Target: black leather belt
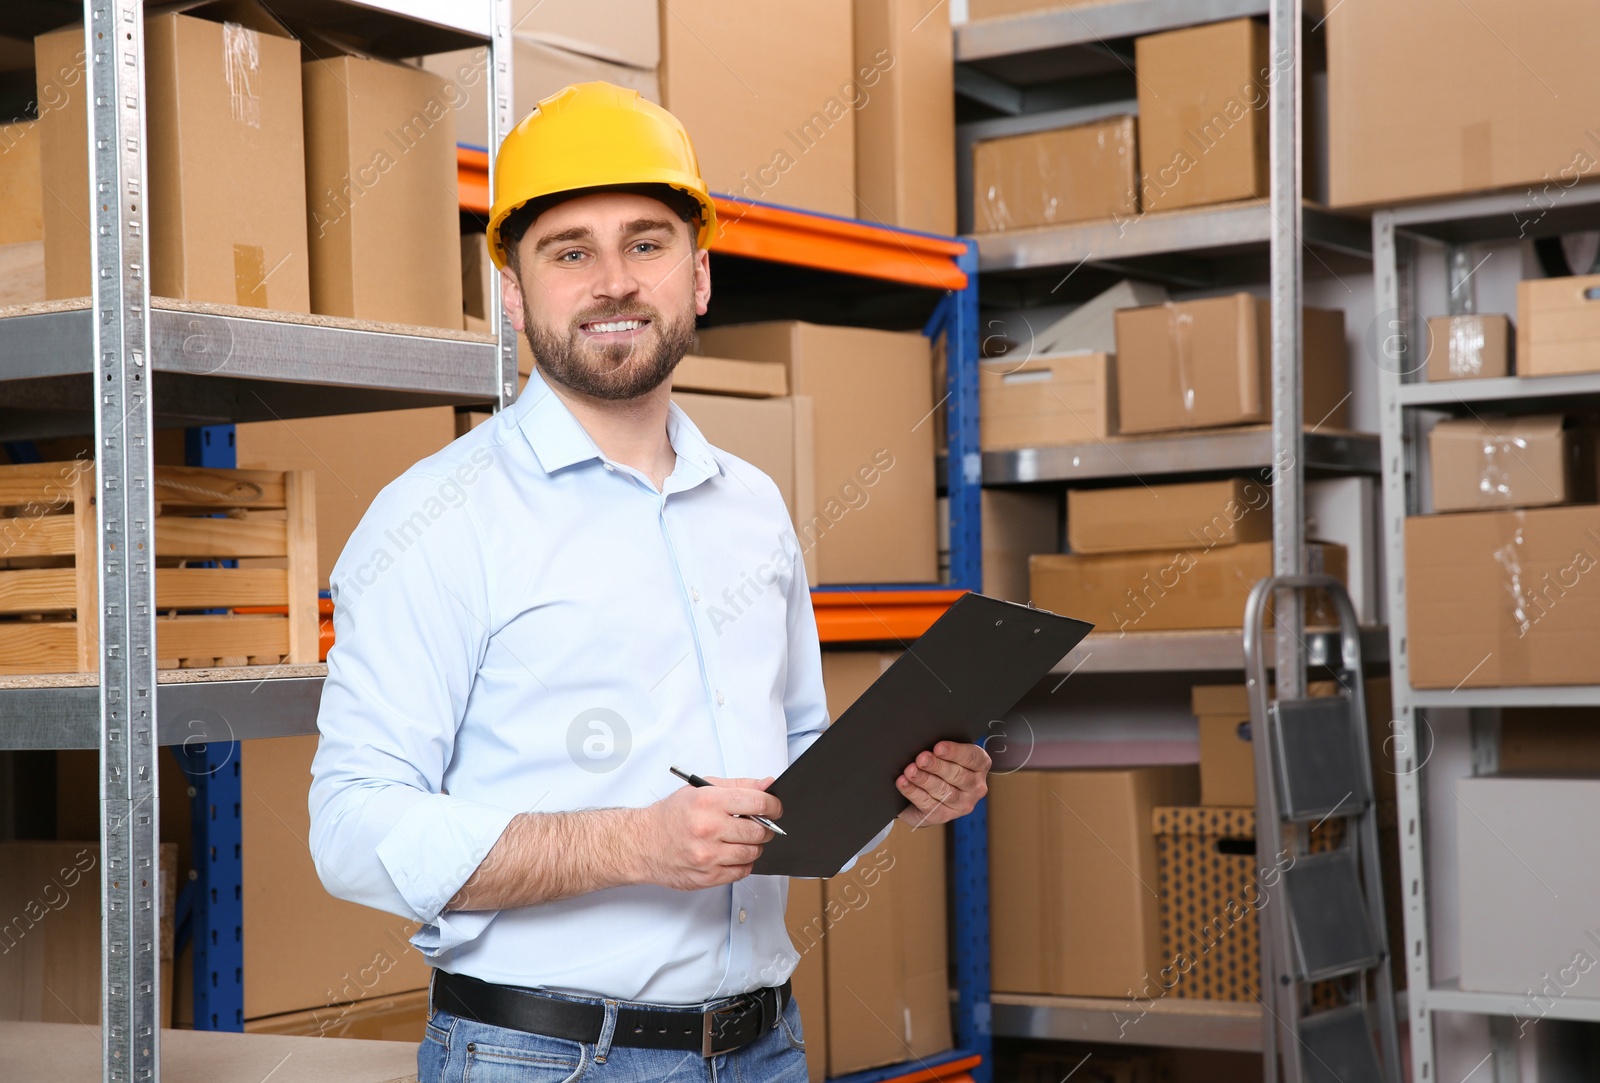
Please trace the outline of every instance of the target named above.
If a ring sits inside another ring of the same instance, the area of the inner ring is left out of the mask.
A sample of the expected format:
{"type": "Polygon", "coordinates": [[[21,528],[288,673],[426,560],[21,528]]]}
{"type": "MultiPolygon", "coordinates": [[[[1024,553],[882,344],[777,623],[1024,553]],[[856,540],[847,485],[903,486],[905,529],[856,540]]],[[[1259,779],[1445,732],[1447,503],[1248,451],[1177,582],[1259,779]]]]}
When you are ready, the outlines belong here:
{"type": "MultiPolygon", "coordinates": [[[[716,1010],[692,1011],[619,1005],[612,1045],[699,1052],[704,1058],[731,1051],[751,1042],[776,1025],[792,994],[789,981],[742,995],[716,1010]]],[[[434,1007],[478,1022],[538,1035],[596,1044],[601,1036],[605,1013],[604,1004],[566,1000],[525,989],[490,983],[473,977],[435,970],[432,977],[434,1007]]]]}

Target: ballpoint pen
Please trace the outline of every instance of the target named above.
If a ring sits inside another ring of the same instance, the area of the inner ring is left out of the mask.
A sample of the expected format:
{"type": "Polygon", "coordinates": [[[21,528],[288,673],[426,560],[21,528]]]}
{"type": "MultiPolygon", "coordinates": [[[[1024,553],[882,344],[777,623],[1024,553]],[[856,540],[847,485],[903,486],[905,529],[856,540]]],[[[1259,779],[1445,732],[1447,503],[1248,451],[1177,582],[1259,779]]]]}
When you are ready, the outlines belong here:
{"type": "MultiPolygon", "coordinates": [[[[675,775],[695,787],[704,787],[714,785],[707,780],[695,774],[685,772],[672,765],[669,770],[675,775]]],[[[751,819],[779,835],[786,836],[787,832],[771,820],[766,817],[758,815],[748,815],[744,818],[751,819]]]]}

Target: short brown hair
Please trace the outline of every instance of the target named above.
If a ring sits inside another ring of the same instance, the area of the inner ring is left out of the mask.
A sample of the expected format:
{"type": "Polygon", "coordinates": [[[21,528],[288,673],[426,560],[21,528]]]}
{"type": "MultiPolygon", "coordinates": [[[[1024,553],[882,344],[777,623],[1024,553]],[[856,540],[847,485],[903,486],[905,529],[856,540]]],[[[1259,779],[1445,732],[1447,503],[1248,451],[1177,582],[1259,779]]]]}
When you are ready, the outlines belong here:
{"type": "Polygon", "coordinates": [[[558,204],[577,197],[606,192],[623,192],[642,195],[664,203],[691,227],[691,237],[697,237],[702,218],[702,210],[698,201],[685,192],[664,184],[621,184],[579,189],[546,195],[525,202],[510,213],[500,225],[499,236],[508,264],[515,266],[518,246],[528,230],[540,215],[558,204]]]}

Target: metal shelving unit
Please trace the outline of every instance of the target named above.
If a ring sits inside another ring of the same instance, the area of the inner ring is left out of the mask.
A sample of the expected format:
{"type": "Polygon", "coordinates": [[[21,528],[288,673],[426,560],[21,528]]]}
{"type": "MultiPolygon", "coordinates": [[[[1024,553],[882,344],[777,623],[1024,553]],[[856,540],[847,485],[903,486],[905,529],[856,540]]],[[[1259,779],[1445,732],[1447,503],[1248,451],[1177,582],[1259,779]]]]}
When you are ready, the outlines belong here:
{"type": "MultiPolygon", "coordinates": [[[[1422,259],[1442,259],[1447,289],[1443,302],[1448,314],[1466,314],[1477,308],[1463,245],[1551,235],[1600,226],[1600,186],[1593,183],[1564,188],[1558,205],[1532,204],[1523,192],[1468,197],[1379,210],[1372,222],[1377,310],[1391,317],[1386,351],[1379,357],[1384,523],[1396,739],[1407,978],[1413,1079],[1437,1078],[1433,1016],[1442,1011],[1488,1016],[1492,1064],[1484,1074],[1502,1082],[1518,1079],[1515,1015],[1527,1012],[1527,996],[1464,991],[1452,980],[1435,980],[1429,914],[1428,855],[1432,842],[1424,791],[1455,785],[1457,775],[1439,773],[1452,757],[1430,756],[1418,763],[1418,738],[1429,710],[1446,708],[1470,711],[1470,772],[1494,773],[1499,762],[1498,729],[1493,711],[1510,707],[1600,706],[1600,686],[1412,689],[1409,679],[1405,585],[1405,518],[1425,511],[1415,482],[1425,467],[1424,414],[1470,414],[1489,409],[1523,413],[1600,407],[1600,374],[1426,382],[1423,375],[1426,304],[1419,298],[1418,269],[1422,259]]],[[[1555,999],[1543,1013],[1553,1018],[1600,1021],[1600,1000],[1568,997],[1555,999]]],[[[1436,740],[1447,729],[1427,727],[1436,740]]]]}
{"type": "MultiPolygon", "coordinates": [[[[1308,476],[1377,475],[1381,468],[1376,436],[1306,430],[1300,399],[1301,310],[1305,268],[1329,273],[1370,267],[1372,246],[1366,222],[1306,204],[1302,195],[1301,91],[1294,79],[1276,81],[1270,101],[1270,198],[1102,221],[977,235],[985,295],[1015,305],[1056,304],[1087,296],[1119,277],[1141,278],[1188,290],[1270,283],[1272,306],[1272,423],[1265,426],[983,454],[982,474],[985,485],[1032,486],[1188,479],[1252,472],[1273,485],[1274,574],[1302,572],[1304,481],[1308,476]]],[[[1268,16],[1272,56],[1303,57],[1304,6],[1297,0],[1125,0],[972,22],[956,31],[957,92],[968,100],[957,133],[962,192],[971,193],[971,147],[979,140],[1055,128],[1138,111],[1133,41],[1140,35],[1242,17],[1268,16]]],[[[996,1035],[1260,1051],[1267,1057],[1267,1080],[1276,1079],[1277,1028],[1257,1005],[1170,1000],[1144,1014],[1136,1033],[1118,1021],[1141,1010],[1121,1001],[994,994],[993,1022],[996,1035]]],[[[1056,673],[1240,672],[1244,661],[1239,632],[1151,632],[1094,634],[1055,668],[1056,673]]],[[[1317,665],[1338,656],[1329,634],[1305,631],[1299,605],[1284,605],[1269,656],[1317,665]]],[[[1297,693],[1301,664],[1282,669],[1280,695],[1297,693]]],[[[1263,989],[1276,985],[1268,938],[1263,936],[1263,989]]],[[[1362,636],[1371,649],[1380,647],[1385,631],[1373,628],[1362,636]]]]}

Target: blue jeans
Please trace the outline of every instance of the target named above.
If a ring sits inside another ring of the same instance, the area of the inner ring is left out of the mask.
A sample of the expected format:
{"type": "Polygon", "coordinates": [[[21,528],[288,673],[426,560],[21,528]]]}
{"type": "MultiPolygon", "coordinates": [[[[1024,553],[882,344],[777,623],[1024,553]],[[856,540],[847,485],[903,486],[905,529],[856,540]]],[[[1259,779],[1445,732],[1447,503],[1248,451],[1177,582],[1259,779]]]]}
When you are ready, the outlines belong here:
{"type": "MultiPolygon", "coordinates": [[[[547,1037],[477,1022],[432,1008],[418,1055],[418,1083],[608,1083],[807,1083],[808,1077],[799,1005],[791,998],[777,1026],[741,1048],[706,1059],[696,1052],[616,1046],[610,1040],[616,1020],[616,1003],[573,996],[567,999],[606,1004],[607,1014],[599,1042],[590,1043],[547,1037]]],[[[731,997],[695,1006],[706,1010],[727,1004],[731,997]]]]}

